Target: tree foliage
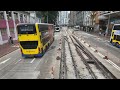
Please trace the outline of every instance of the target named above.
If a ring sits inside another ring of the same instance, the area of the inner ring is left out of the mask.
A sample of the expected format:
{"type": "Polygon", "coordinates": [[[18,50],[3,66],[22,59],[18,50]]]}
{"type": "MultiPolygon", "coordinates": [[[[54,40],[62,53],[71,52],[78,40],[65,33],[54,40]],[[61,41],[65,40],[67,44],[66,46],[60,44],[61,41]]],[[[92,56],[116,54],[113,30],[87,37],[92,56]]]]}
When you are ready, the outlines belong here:
{"type": "Polygon", "coordinates": [[[55,24],[57,20],[58,12],[59,11],[36,11],[36,13],[37,17],[41,18],[43,23],[47,23],[47,16],[48,18],[48,23],[50,23],[55,24]]]}

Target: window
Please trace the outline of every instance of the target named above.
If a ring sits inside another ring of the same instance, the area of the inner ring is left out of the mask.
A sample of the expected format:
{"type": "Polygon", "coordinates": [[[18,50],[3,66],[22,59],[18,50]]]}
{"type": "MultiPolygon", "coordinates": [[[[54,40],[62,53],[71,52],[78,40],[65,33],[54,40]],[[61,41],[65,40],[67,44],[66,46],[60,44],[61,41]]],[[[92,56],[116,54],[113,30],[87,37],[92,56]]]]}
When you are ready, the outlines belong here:
{"type": "Polygon", "coordinates": [[[11,11],[6,11],[8,21],[9,20],[13,19],[12,18],[12,14],[11,11]]]}
{"type": "Polygon", "coordinates": [[[36,32],[36,30],[35,25],[29,25],[25,24],[27,25],[21,25],[17,26],[18,32],[18,34],[35,34],[36,32]]]}
{"type": "Polygon", "coordinates": [[[24,15],[20,14],[20,22],[23,23],[23,16],[24,15]]]}
{"type": "Polygon", "coordinates": [[[13,33],[14,33],[14,28],[9,28],[10,32],[13,33]]]}
{"type": "Polygon", "coordinates": [[[0,31],[1,29],[1,33],[2,35],[7,34],[6,29],[2,29],[1,27],[0,31]]]}
{"type": "Polygon", "coordinates": [[[38,45],[38,41],[20,41],[20,45],[24,48],[22,49],[36,49],[38,45]]]}
{"type": "Polygon", "coordinates": [[[18,13],[14,12],[14,16],[15,20],[18,19],[18,13]]]}
{"type": "Polygon", "coordinates": [[[1,27],[0,31],[1,29],[2,40],[5,41],[3,40],[8,40],[7,30],[4,28],[3,30],[1,27]]]}
{"type": "Polygon", "coordinates": [[[115,25],[113,29],[114,30],[120,30],[120,25],[115,25]]]}
{"type": "Polygon", "coordinates": [[[113,37],[114,33],[114,31],[112,34],[113,37]]]}
{"type": "Polygon", "coordinates": [[[39,31],[43,31],[48,30],[48,25],[40,25],[39,23],[39,31]]]}
{"type": "Polygon", "coordinates": [[[3,12],[0,12],[0,19],[4,19],[4,15],[3,12]]]}
{"type": "Polygon", "coordinates": [[[49,40],[49,34],[48,29],[48,25],[40,25],[39,23],[39,32],[41,32],[41,38],[44,46],[49,40]]]}

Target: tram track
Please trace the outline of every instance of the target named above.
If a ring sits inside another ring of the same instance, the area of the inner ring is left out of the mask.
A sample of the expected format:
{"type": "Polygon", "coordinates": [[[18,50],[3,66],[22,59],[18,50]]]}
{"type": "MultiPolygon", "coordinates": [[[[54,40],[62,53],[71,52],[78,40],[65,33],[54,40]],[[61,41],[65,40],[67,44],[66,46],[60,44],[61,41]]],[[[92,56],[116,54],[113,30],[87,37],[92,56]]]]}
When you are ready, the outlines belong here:
{"type": "Polygon", "coordinates": [[[67,77],[66,78],[67,75],[66,62],[65,49],[65,40],[63,36],[62,37],[62,45],[61,49],[62,47],[61,55],[60,68],[59,78],[62,79],[66,79],[67,77]]]}
{"type": "Polygon", "coordinates": [[[91,76],[93,80],[94,79],[116,79],[116,77],[103,65],[99,62],[95,56],[90,53],[90,50],[89,52],[76,37],[76,36],[72,34],[68,31],[66,31],[67,33],[65,37],[63,34],[62,50],[63,48],[61,56],[60,72],[60,80],[63,76],[63,79],[67,79],[67,73],[68,75],[67,71],[66,54],[67,56],[65,49],[65,42],[67,42],[70,53],[71,58],[74,70],[76,80],[77,79],[84,79],[81,75],[80,76],[81,72],[78,67],[77,67],[79,63],[76,63],[76,62],[73,56],[74,56],[72,52],[71,45],[70,43],[74,43],[73,44],[75,47],[77,53],[80,59],[85,64],[86,68],[91,76]],[[69,41],[70,38],[72,42],[70,42],[69,41]],[[87,59],[85,58],[86,56],[87,58],[87,59]]]}
{"type": "MultiPolygon", "coordinates": [[[[106,79],[116,79],[116,77],[103,65],[102,65],[96,57],[89,52],[91,51],[89,51],[83,46],[79,40],[75,38],[76,37],[72,35],[72,36],[78,44],[77,46],[80,50],[81,48],[81,50],[88,58],[94,62],[93,64],[95,65],[97,69],[99,69],[106,79]]],[[[88,61],[87,63],[89,63],[88,61]]],[[[85,60],[85,59],[84,58],[84,60],[85,60]]]]}
{"type": "Polygon", "coordinates": [[[67,37],[65,35],[65,39],[68,43],[69,48],[71,57],[72,59],[72,61],[74,68],[76,79],[80,79],[82,77],[79,76],[79,72],[77,68],[77,65],[73,57],[72,50],[71,52],[70,42],[69,42],[67,37]]]}

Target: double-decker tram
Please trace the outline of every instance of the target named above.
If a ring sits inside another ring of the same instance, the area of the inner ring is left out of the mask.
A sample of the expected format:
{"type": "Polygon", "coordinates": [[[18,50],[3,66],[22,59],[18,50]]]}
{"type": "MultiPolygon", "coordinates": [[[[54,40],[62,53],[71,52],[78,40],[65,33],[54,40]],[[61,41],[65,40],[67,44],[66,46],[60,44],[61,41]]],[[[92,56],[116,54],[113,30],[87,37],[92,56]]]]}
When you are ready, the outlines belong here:
{"type": "Polygon", "coordinates": [[[111,34],[110,41],[113,45],[119,47],[120,49],[120,24],[114,24],[112,30],[111,34]]]}
{"type": "Polygon", "coordinates": [[[35,24],[21,23],[23,24],[19,24],[17,25],[18,39],[19,43],[22,56],[25,57],[29,57],[33,56],[34,58],[34,56],[39,57],[43,56],[46,51],[50,45],[51,45],[54,40],[54,26],[53,24],[43,23],[33,23],[35,24]]]}

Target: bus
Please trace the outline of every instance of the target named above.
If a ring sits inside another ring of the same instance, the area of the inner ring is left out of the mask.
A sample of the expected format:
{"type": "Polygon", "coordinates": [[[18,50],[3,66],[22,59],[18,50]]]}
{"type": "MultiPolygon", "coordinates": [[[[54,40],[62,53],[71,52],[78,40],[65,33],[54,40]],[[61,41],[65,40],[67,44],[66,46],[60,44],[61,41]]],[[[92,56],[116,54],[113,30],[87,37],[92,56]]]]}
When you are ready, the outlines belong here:
{"type": "Polygon", "coordinates": [[[110,43],[113,43],[111,44],[120,48],[120,24],[114,24],[112,30],[110,39],[110,43]]]}
{"type": "Polygon", "coordinates": [[[32,24],[28,23],[20,23],[22,24],[18,24],[16,28],[17,28],[17,32],[18,36],[19,46],[21,51],[22,57],[42,57],[46,51],[52,43],[54,40],[54,26],[53,24],[41,23],[36,23],[32,24]]]}

